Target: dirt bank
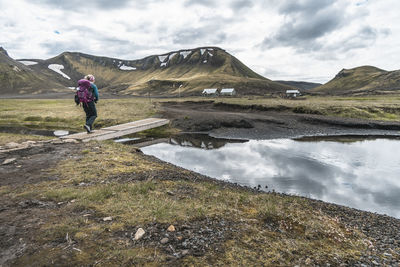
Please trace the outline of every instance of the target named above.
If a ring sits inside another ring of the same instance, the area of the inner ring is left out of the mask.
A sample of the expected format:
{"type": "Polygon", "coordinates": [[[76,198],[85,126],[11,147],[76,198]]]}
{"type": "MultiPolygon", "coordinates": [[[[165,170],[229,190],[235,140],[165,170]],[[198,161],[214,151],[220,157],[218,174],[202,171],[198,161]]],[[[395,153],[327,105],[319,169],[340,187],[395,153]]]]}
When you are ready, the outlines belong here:
{"type": "Polygon", "coordinates": [[[233,105],[221,103],[215,103],[211,101],[203,102],[167,102],[162,104],[161,109],[164,116],[172,120],[172,125],[184,131],[195,132],[208,132],[211,136],[225,138],[251,139],[294,138],[303,136],[328,135],[373,135],[400,136],[400,122],[385,122],[356,119],[329,117],[313,114],[294,113],[293,110],[283,106],[270,108],[261,106],[247,106],[233,105]]]}

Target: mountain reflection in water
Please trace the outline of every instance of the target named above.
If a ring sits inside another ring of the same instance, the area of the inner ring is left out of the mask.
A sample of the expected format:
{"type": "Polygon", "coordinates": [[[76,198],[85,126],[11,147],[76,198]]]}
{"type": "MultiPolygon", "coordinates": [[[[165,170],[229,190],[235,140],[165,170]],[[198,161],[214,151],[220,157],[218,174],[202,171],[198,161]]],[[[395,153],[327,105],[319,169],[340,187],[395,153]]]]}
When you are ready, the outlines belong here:
{"type": "Polygon", "coordinates": [[[254,187],[260,185],[262,189],[304,196],[344,205],[363,210],[381,213],[400,218],[400,153],[400,140],[381,139],[345,142],[325,141],[299,141],[287,139],[263,140],[253,140],[246,142],[230,143],[226,140],[219,141],[201,140],[194,141],[180,138],[172,139],[170,144],[162,143],[142,148],[145,154],[153,155],[163,160],[208,176],[254,187]]]}

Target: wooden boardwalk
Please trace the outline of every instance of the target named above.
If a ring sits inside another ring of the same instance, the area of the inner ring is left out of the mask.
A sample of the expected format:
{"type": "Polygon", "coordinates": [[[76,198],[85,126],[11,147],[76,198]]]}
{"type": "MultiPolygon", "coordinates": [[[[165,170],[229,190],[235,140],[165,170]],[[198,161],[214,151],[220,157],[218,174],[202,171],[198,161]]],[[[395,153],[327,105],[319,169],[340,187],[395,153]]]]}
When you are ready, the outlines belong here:
{"type": "Polygon", "coordinates": [[[115,138],[154,128],[162,126],[168,124],[169,120],[166,119],[151,118],[140,120],[104,128],[98,130],[94,130],[92,133],[82,132],[74,134],[63,136],[59,138],[66,139],[73,139],[80,140],[86,142],[92,140],[106,140],[115,138]]]}

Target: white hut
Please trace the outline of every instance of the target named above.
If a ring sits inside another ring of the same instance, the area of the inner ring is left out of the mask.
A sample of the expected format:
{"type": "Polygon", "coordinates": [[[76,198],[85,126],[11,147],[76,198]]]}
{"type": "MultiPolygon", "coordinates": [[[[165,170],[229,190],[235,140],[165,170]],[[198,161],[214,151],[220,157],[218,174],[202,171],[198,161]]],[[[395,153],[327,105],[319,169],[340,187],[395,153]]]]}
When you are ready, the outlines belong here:
{"type": "Polygon", "coordinates": [[[204,89],[202,93],[203,96],[217,96],[218,94],[218,89],[216,88],[206,88],[208,89],[204,89]]]}
{"type": "Polygon", "coordinates": [[[233,96],[236,95],[236,92],[234,88],[222,88],[220,92],[220,96],[221,95],[233,96]]]}
{"type": "Polygon", "coordinates": [[[299,90],[286,90],[286,96],[289,97],[296,97],[302,94],[300,92],[299,90]]]}

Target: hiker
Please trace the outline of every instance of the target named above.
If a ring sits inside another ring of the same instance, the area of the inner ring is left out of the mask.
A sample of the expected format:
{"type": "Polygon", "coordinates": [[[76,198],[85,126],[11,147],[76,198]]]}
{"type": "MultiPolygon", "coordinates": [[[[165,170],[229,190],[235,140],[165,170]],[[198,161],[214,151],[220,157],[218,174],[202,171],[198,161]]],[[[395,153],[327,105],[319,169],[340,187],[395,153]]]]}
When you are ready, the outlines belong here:
{"type": "Polygon", "coordinates": [[[95,104],[99,100],[98,87],[94,84],[95,80],[95,76],[88,74],[82,79],[78,81],[78,89],[75,97],[75,101],[77,105],[81,103],[86,114],[86,124],[82,127],[89,133],[91,133],[93,129],[93,124],[97,116],[97,112],[95,104]]]}

